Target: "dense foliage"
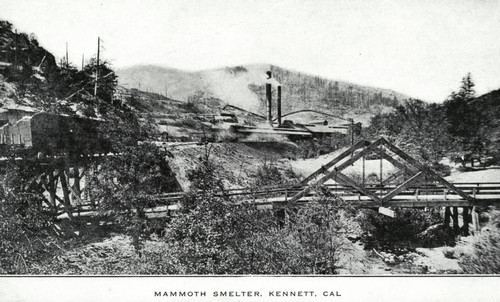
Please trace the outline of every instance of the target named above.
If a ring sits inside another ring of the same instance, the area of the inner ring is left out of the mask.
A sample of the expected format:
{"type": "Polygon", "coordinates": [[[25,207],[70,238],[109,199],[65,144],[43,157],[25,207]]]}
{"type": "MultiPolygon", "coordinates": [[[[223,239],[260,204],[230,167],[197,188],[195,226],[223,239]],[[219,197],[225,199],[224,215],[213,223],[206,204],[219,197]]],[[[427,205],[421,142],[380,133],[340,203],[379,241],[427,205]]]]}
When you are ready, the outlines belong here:
{"type": "MultiPolygon", "coordinates": [[[[347,140],[343,135],[338,134],[336,135],[328,136],[311,140],[300,141],[296,142],[297,147],[295,151],[294,150],[294,155],[299,158],[315,158],[321,155],[329,153],[339,149],[340,148],[350,145],[350,139],[347,140]]],[[[354,138],[356,141],[359,137],[356,135],[354,138]]]]}
{"type": "Polygon", "coordinates": [[[462,83],[459,91],[451,94],[448,100],[444,102],[443,107],[448,123],[448,131],[455,141],[455,150],[453,154],[455,159],[459,160],[464,164],[469,161],[473,167],[475,160],[480,160],[485,154],[489,140],[487,133],[484,128],[492,122],[488,119],[486,114],[478,110],[476,106],[473,106],[472,102],[475,98],[474,84],[469,73],[462,79],[462,83]]]}
{"type": "Polygon", "coordinates": [[[396,108],[395,112],[377,115],[372,118],[371,126],[365,131],[365,135],[370,138],[385,137],[399,146],[406,152],[423,162],[437,167],[440,160],[445,156],[462,163],[464,165],[469,162],[473,165],[474,160],[479,160],[486,155],[489,140],[485,129],[490,122],[472,103],[474,96],[473,83],[469,73],[463,80],[459,91],[450,95],[449,99],[442,104],[426,103],[422,101],[410,99],[396,108]]]}
{"type": "Polygon", "coordinates": [[[371,125],[367,132],[368,136],[375,138],[382,136],[386,137],[405,151],[412,156],[423,162],[434,163],[439,161],[452,147],[452,139],[447,131],[446,117],[438,104],[429,104],[419,100],[410,99],[402,105],[397,107],[395,112],[386,114],[378,115],[373,118],[371,125]]]}
{"type": "Polygon", "coordinates": [[[489,159],[489,161],[499,163],[500,161],[500,117],[500,88],[474,99],[471,103],[470,103],[474,110],[482,114],[480,132],[480,136],[487,136],[489,143],[485,145],[485,149],[483,152],[493,157],[489,159]]]}
{"type": "Polygon", "coordinates": [[[397,208],[395,217],[393,218],[379,214],[375,211],[365,210],[360,218],[360,223],[365,233],[363,240],[368,248],[374,248],[386,250],[393,250],[401,248],[430,247],[434,247],[446,245],[454,245],[455,240],[455,236],[452,229],[439,227],[436,231],[429,232],[428,234],[422,234],[431,226],[442,223],[442,219],[438,211],[432,210],[427,212],[419,209],[405,209],[397,208]]]}
{"type": "Polygon", "coordinates": [[[139,251],[142,238],[147,235],[149,228],[148,220],[146,216],[146,209],[157,205],[157,201],[154,196],[164,192],[169,192],[179,189],[163,153],[153,145],[146,144],[134,147],[125,147],[119,156],[108,156],[100,164],[99,170],[89,182],[92,199],[99,201],[99,208],[103,216],[111,216],[116,224],[123,227],[127,234],[132,236],[135,248],[139,251]]]}
{"type": "Polygon", "coordinates": [[[17,162],[10,160],[2,164],[0,175],[0,273],[30,273],[29,267],[36,263],[41,259],[48,256],[57,246],[53,237],[54,233],[48,228],[53,220],[51,209],[43,205],[43,198],[37,192],[27,191],[24,185],[29,180],[35,177],[40,168],[39,164],[32,162],[17,162]]]}
{"type": "MultiPolygon", "coordinates": [[[[282,224],[272,211],[261,211],[252,203],[242,203],[220,194],[221,181],[210,162],[207,157],[197,168],[190,172],[193,188],[198,193],[190,195],[184,205],[184,209],[167,224],[165,239],[170,257],[164,257],[160,266],[171,273],[194,274],[335,274],[340,266],[339,256],[349,251],[349,245],[344,236],[353,225],[348,221],[353,214],[340,208],[341,200],[332,196],[319,196],[315,203],[305,209],[297,211],[287,210],[288,223],[282,224]]],[[[285,213],[282,209],[275,214],[279,216],[285,213]]]]}

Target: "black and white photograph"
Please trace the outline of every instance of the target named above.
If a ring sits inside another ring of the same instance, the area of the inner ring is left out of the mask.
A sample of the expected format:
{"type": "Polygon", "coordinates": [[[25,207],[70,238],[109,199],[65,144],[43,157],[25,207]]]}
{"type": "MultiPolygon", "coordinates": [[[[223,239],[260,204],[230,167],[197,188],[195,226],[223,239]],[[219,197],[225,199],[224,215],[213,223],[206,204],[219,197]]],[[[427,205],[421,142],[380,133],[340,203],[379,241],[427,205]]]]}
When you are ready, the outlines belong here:
{"type": "Polygon", "coordinates": [[[218,301],[448,301],[491,299],[500,269],[500,0],[445,1],[339,0],[300,1],[296,0],[88,0],[0,0],[0,301],[218,301]]]}

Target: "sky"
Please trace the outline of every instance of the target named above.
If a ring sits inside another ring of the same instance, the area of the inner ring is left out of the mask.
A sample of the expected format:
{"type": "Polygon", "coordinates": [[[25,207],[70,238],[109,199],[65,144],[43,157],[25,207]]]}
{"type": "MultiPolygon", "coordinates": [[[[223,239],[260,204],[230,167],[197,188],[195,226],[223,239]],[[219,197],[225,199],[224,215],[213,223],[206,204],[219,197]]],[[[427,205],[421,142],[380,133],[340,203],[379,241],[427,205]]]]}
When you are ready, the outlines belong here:
{"type": "Polygon", "coordinates": [[[478,95],[500,88],[500,0],[422,0],[418,1],[350,0],[309,1],[305,0],[226,0],[88,0],[84,1],[64,0],[0,0],[0,18],[10,21],[19,31],[35,34],[41,45],[61,59],[65,54],[66,42],[69,46],[69,60],[80,67],[83,53],[86,59],[96,55],[97,37],[103,39],[101,58],[108,60],[115,69],[140,64],[151,64],[193,71],[254,63],[267,63],[335,80],[341,80],[363,85],[391,89],[429,102],[443,102],[451,92],[459,89],[461,79],[470,71],[478,95]]]}

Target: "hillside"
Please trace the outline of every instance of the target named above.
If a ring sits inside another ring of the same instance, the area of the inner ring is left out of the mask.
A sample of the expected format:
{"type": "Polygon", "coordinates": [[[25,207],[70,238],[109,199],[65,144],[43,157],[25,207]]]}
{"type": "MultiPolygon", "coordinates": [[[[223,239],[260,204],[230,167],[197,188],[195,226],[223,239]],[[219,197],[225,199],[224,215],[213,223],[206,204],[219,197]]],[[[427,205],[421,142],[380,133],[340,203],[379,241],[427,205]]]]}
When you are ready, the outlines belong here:
{"type": "Polygon", "coordinates": [[[471,101],[470,105],[485,116],[483,120],[485,120],[489,122],[482,126],[482,130],[486,133],[491,143],[491,144],[488,148],[492,154],[496,154],[499,158],[500,148],[500,89],[489,92],[471,101]]]}
{"type": "Polygon", "coordinates": [[[54,113],[73,114],[96,117],[100,115],[104,104],[112,104],[116,85],[116,76],[107,62],[99,61],[99,72],[100,76],[97,83],[98,88],[95,93],[95,84],[96,60],[92,57],[80,70],[64,59],[57,63],[54,55],[41,46],[34,35],[18,32],[10,22],[0,20],[0,106],[4,109],[19,109],[25,111],[45,111],[54,113]]]}
{"type": "Polygon", "coordinates": [[[194,98],[203,97],[214,97],[243,108],[253,110],[257,108],[259,104],[259,99],[257,95],[250,90],[248,86],[253,83],[265,84],[268,66],[264,65],[253,65],[241,71],[237,68],[218,69],[194,72],[188,72],[176,69],[166,68],[150,65],[141,65],[117,70],[120,84],[130,88],[138,88],[139,90],[150,91],[162,94],[174,99],[186,102],[194,98]]]}
{"type": "Polygon", "coordinates": [[[4,108],[23,109],[31,110],[33,107],[37,108],[42,106],[40,99],[40,92],[42,91],[48,94],[48,90],[49,82],[59,70],[53,55],[42,47],[39,44],[34,36],[30,36],[24,33],[18,33],[9,22],[0,20],[0,100],[2,101],[0,106],[4,108]]]}
{"type": "Polygon", "coordinates": [[[137,88],[162,94],[174,99],[186,102],[208,97],[217,98],[226,103],[247,109],[261,114],[265,114],[265,95],[266,71],[272,71],[275,79],[281,83],[283,100],[283,113],[304,109],[322,110],[347,117],[365,115],[369,116],[392,107],[408,97],[399,93],[389,90],[362,86],[350,83],[330,80],[306,74],[267,64],[248,65],[222,68],[192,72],[149,65],[134,66],[117,70],[119,83],[130,88],[137,88]]]}

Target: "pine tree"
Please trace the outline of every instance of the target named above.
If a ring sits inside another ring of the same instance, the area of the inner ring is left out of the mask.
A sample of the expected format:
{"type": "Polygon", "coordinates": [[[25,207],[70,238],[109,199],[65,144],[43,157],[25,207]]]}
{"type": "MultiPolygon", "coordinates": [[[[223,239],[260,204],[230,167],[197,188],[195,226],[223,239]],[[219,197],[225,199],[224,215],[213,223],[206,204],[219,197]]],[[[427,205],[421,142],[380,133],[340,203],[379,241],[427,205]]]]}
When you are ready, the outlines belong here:
{"type": "Polygon", "coordinates": [[[482,121],[482,114],[471,105],[471,102],[475,97],[474,83],[469,72],[462,80],[459,92],[453,92],[444,104],[446,118],[449,124],[448,131],[451,136],[453,136],[456,142],[456,150],[455,154],[460,157],[463,165],[470,161],[472,165],[474,160],[484,153],[488,140],[481,131],[482,121]]]}

